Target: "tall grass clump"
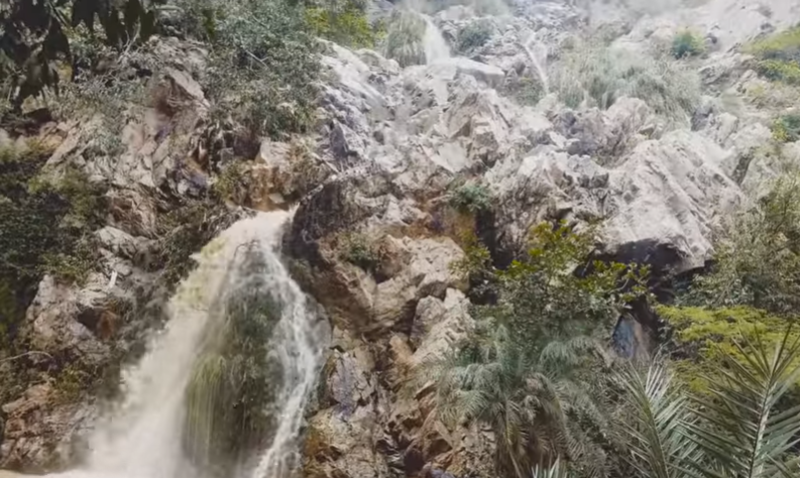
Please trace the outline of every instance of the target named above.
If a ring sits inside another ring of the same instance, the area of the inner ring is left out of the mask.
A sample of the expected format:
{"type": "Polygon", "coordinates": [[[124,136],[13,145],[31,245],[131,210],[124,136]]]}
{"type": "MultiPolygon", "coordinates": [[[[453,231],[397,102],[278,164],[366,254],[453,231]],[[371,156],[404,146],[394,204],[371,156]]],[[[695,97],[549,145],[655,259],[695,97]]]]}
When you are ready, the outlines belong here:
{"type": "Polygon", "coordinates": [[[423,40],[426,28],[425,22],[420,15],[410,10],[398,9],[393,12],[387,23],[386,35],[381,45],[382,52],[387,58],[394,59],[403,67],[422,64],[426,62],[423,40]]]}
{"type": "Polygon", "coordinates": [[[594,106],[604,109],[609,108],[619,98],[625,96],[638,98],[646,102],[654,112],[672,122],[682,122],[693,113],[700,100],[700,78],[694,70],[666,56],[653,57],[642,53],[623,49],[589,45],[584,42],[567,51],[552,73],[554,89],[565,104],[573,109],[583,105],[594,106]]]}

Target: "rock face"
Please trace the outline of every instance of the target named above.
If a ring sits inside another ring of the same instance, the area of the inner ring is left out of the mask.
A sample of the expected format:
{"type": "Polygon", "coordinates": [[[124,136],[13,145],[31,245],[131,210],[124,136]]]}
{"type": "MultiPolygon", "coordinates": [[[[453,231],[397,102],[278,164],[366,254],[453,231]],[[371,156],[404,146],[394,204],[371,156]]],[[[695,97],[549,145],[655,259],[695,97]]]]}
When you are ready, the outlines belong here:
{"type": "MultiPolygon", "coordinates": [[[[432,414],[431,389],[414,383],[415,368],[450,350],[472,326],[463,284],[445,270],[460,254],[456,229],[446,211],[452,185],[464,179],[478,180],[493,197],[492,211],[467,220],[466,229],[476,229],[495,254],[512,256],[523,248],[530,227],[544,220],[565,219],[577,224],[602,219],[604,243],[601,258],[649,263],[657,275],[700,268],[713,252],[712,235],[720,217],[732,212],[778,170],[775,161],[752,152],[771,139],[764,115],[752,110],[728,113],[718,98],[706,97],[687,125],[671,125],[656,115],[645,99],[620,97],[608,109],[564,107],[548,83],[546,61],[557,60],[572,31],[588,28],[609,36],[616,46],[641,50],[670,41],[679,29],[695,25],[711,44],[708,57],[695,60],[702,80],[711,92],[742,91],[753,76],[733,44],[751,39],[762,29],[751,16],[740,25],[728,24],[722,10],[742,5],[736,0],[713,0],[696,9],[676,8],[639,17],[604,1],[601,16],[593,4],[588,13],[562,2],[517,2],[512,16],[486,17],[493,30],[490,40],[471,51],[469,59],[453,58],[403,69],[370,51],[351,52],[332,45],[324,60],[336,77],[325,89],[321,157],[335,172],[325,183],[302,200],[283,244],[303,285],[328,311],[342,339],[333,345],[320,388],[320,406],[310,418],[305,473],[315,476],[407,476],[491,474],[492,435],[477,429],[449,429],[432,414]],[[374,254],[372,266],[364,268],[349,263],[342,254],[343,236],[354,233],[365,237],[374,254]],[[520,104],[503,89],[507,82],[522,77],[535,78],[545,93],[536,106],[520,104]]],[[[623,354],[633,356],[646,353],[651,316],[621,318],[617,333],[623,354]]],[[[469,7],[456,6],[434,15],[433,21],[452,44],[461,30],[480,19],[469,7]]],[[[771,3],[775,10],[797,19],[800,14],[783,2],[771,3]]]]}
{"type": "MultiPolygon", "coordinates": [[[[446,427],[432,412],[434,395],[430,384],[419,383],[417,369],[449,351],[473,326],[463,279],[450,266],[463,257],[461,232],[477,232],[494,254],[512,256],[524,247],[530,227],[544,220],[603,221],[603,257],[654,264],[659,273],[699,268],[713,251],[711,237],[718,219],[763,190],[763,183],[780,172],[780,159],[760,150],[771,138],[769,122],[775,113],[744,105],[737,111],[722,104],[724,92],[737,96],[764,86],[734,45],[800,20],[798,6],[784,0],[763,0],[760,6],[741,0],[712,0],[694,9],[676,8],[639,17],[608,2],[591,2],[585,11],[572,2],[520,1],[505,15],[481,18],[468,6],[454,6],[431,18],[451,44],[474,22],[488,20],[492,36],[468,55],[405,68],[371,50],[352,51],[325,41],[322,62],[331,79],[322,88],[314,146],[292,140],[261,142],[230,196],[248,208],[298,207],[283,239],[283,250],[298,282],[325,308],[335,331],[305,436],[303,474],[308,477],[377,478],[404,476],[492,476],[493,435],[475,426],[446,427]],[[668,43],[679,29],[692,26],[709,39],[709,56],[693,60],[709,94],[684,126],[668,127],[643,99],[620,97],[607,109],[563,106],[546,64],[558,60],[573,34],[587,29],[609,36],[616,46],[643,50],[668,43]],[[462,180],[481,184],[492,198],[491,210],[473,214],[454,210],[449,200],[462,180]],[[536,104],[522,104],[505,87],[523,78],[533,80],[542,93],[536,104]]],[[[36,351],[13,366],[35,371],[13,398],[2,404],[0,466],[39,472],[57,469],[70,459],[82,427],[95,413],[91,396],[65,397],[63,382],[70,379],[70,364],[102,370],[135,353],[147,331],[164,320],[157,307],[132,315],[129,308],[157,297],[170,256],[185,246],[166,247],[178,236],[204,238],[236,214],[227,210],[194,229],[164,219],[202,203],[222,179],[216,174],[232,162],[234,146],[204,121],[209,107],[198,80],[204,73],[204,52],[195,44],[160,38],[150,48],[167,65],[155,80],[160,91],[183,106],[178,112],[147,108],[126,124],[120,136],[121,154],[96,157],[91,139],[98,126],[94,119],[57,125],[58,146],[47,164],[55,170],[77,165],[94,180],[109,184],[107,221],[94,234],[103,261],[82,287],[66,286],[46,276],[27,314],[19,337],[26,351],[36,351]]],[[[646,323],[641,317],[625,317],[618,328],[627,356],[642,353],[646,323]]],[[[779,145],[780,158],[800,161],[798,144],[779,145]]],[[[376,6],[378,17],[393,7],[384,1],[376,6]]],[[[0,361],[0,377],[12,367],[0,361]]],[[[0,145],[12,141],[0,130],[0,145]]]]}

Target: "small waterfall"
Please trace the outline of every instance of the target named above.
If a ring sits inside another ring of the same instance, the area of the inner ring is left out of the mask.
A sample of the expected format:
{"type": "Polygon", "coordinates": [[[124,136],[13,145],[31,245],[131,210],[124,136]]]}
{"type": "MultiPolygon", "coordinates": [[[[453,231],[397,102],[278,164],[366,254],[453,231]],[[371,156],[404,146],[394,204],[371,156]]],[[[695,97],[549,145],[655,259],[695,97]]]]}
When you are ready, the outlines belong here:
{"type": "Polygon", "coordinates": [[[521,45],[527,54],[533,66],[534,67],[541,82],[544,95],[549,94],[549,83],[547,74],[543,64],[546,60],[547,55],[546,48],[543,44],[537,43],[535,35],[531,35],[531,37],[521,45]],[[535,44],[540,47],[538,55],[533,52],[530,46],[531,44],[535,44]]]}
{"type": "Polygon", "coordinates": [[[441,32],[437,26],[433,22],[429,16],[420,14],[424,19],[426,24],[426,28],[423,39],[426,63],[430,64],[440,60],[450,58],[451,54],[450,49],[441,32]]]}
{"type": "Polygon", "coordinates": [[[265,443],[260,456],[251,457],[249,469],[239,469],[236,474],[257,478],[283,478],[296,463],[296,448],[306,403],[317,376],[325,347],[326,328],[309,310],[306,298],[280,261],[278,251],[281,227],[290,218],[286,212],[271,212],[238,221],[196,255],[198,266],[181,284],[169,303],[170,320],[137,366],[126,371],[123,376],[125,398],[107,419],[99,423],[89,442],[91,451],[83,467],[60,475],[64,478],[188,478],[207,476],[206,469],[196,469],[181,445],[186,406],[186,391],[195,366],[208,340],[221,328],[219,322],[225,322],[224,304],[244,289],[251,293],[256,286],[261,296],[268,296],[281,306],[268,346],[270,359],[278,364],[282,377],[271,412],[276,424],[270,443],[265,443]],[[260,258],[258,266],[254,268],[243,248],[256,249],[260,258]]]}

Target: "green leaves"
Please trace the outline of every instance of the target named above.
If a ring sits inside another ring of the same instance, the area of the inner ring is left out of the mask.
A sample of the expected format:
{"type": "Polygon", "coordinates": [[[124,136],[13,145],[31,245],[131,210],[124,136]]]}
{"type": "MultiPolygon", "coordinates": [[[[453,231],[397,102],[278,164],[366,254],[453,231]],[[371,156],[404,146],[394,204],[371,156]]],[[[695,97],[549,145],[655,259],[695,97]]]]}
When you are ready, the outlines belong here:
{"type": "Polygon", "coordinates": [[[787,333],[771,352],[763,342],[751,343],[746,352],[742,346],[738,346],[742,359],[738,359],[730,355],[725,355],[725,363],[710,380],[712,400],[696,404],[698,416],[703,420],[704,424],[690,424],[689,428],[692,438],[712,461],[720,467],[700,467],[700,474],[710,478],[770,478],[780,476],[792,476],[784,462],[786,453],[797,443],[800,432],[800,405],[780,411],[780,400],[800,378],[800,366],[796,363],[800,357],[800,340],[787,333]]]}
{"type": "Polygon", "coordinates": [[[690,398],[676,385],[662,362],[654,362],[646,372],[630,367],[617,375],[626,392],[626,407],[633,413],[622,427],[631,456],[631,464],[642,478],[795,478],[800,470],[790,459],[793,449],[800,441],[800,405],[789,406],[782,400],[800,378],[800,340],[789,331],[773,348],[759,339],[744,346],[738,345],[738,354],[723,353],[724,363],[711,372],[706,379],[710,385],[710,394],[690,398]]]}
{"type": "Polygon", "coordinates": [[[686,436],[686,426],[691,423],[687,398],[678,387],[664,364],[655,361],[647,370],[631,365],[626,366],[618,375],[618,379],[625,392],[625,408],[629,410],[628,421],[622,422],[622,429],[627,439],[630,454],[628,458],[630,464],[641,476],[651,478],[682,478],[686,464],[697,456],[697,446],[686,436]]]}
{"type": "Polygon", "coordinates": [[[25,99],[41,94],[47,88],[57,89],[60,78],[56,66],[59,61],[68,61],[72,54],[65,28],[83,25],[94,34],[96,21],[102,26],[106,42],[112,46],[120,47],[136,40],[144,41],[154,32],[156,16],[147,0],[60,0],[56,2],[32,0],[15,0],[9,8],[0,9],[0,78],[7,79],[5,83],[0,83],[0,92],[5,97],[12,97],[12,108],[19,111],[25,99]],[[60,9],[71,3],[71,20],[68,25],[60,9]]]}

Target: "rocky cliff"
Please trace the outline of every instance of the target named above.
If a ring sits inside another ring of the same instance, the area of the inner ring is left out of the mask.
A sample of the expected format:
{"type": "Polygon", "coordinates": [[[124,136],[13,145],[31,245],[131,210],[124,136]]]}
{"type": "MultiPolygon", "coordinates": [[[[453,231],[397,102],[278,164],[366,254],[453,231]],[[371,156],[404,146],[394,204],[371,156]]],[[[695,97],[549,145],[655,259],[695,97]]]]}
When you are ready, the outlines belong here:
{"type": "MultiPolygon", "coordinates": [[[[163,298],[190,264],[189,255],[246,209],[297,208],[283,239],[283,250],[295,278],[324,309],[335,331],[305,431],[303,474],[310,477],[467,476],[490,476],[495,436],[474,424],[448,428],[433,412],[431,384],[413,385],[412,368],[448,350],[472,328],[470,283],[449,266],[461,257],[470,233],[484,241],[498,267],[507,264],[525,248],[528,230],[538,222],[564,220],[578,226],[602,220],[602,257],[653,265],[657,279],[703,267],[713,251],[714,235],[720,220],[758,196],[787,163],[800,161],[800,142],[774,142],[770,122],[785,106],[757,100],[776,88],[754,71],[753,58],[740,47],[760,35],[784,29],[800,20],[800,7],[784,0],[711,0],[698,6],[674,5],[658,11],[630,4],[514,1],[498,14],[487,14],[476,6],[455,5],[430,16],[453,55],[406,68],[376,52],[323,42],[322,63],[326,73],[318,104],[319,119],[312,134],[288,140],[264,140],[231,185],[226,183],[225,151],[237,148],[236,140],[209,120],[209,103],[198,81],[206,69],[203,46],[170,38],[153,38],[148,51],[162,66],[155,81],[175,108],[155,104],[130,116],[119,136],[119,154],[96,155],[92,118],[41,125],[35,137],[48,144],[47,173],[57,176],[73,166],[105,189],[102,223],[93,232],[99,260],[82,286],[64,284],[47,274],[38,286],[15,340],[21,357],[0,357],[0,377],[11,384],[2,396],[0,466],[28,471],[60,470],[76,457],[81,436],[105,402],[99,383],[115,382],[119,366],[136,357],[149,334],[163,323],[163,298]],[[630,58],[661,59],[676,35],[688,28],[703,38],[705,54],[647,66],[636,87],[613,87],[605,95],[568,97],[569,82],[596,67],[587,65],[599,42],[618,66],[630,58]],[[453,199],[460,188],[473,186],[492,199],[486,208],[458,208],[453,199]],[[486,32],[482,41],[466,45],[464,32],[479,27],[486,32]]],[[[647,347],[648,318],[642,316],[632,348],[647,347]]],[[[26,148],[33,138],[11,140],[3,133],[0,140],[8,148],[26,148]]]]}

